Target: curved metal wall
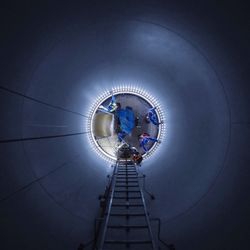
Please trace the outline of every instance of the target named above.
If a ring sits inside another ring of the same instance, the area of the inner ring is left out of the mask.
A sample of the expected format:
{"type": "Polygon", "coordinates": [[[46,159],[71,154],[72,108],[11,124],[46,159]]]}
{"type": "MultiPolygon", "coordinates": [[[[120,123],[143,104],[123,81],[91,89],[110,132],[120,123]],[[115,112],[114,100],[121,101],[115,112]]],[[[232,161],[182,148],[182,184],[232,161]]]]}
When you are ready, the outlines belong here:
{"type": "MultiPolygon", "coordinates": [[[[243,222],[247,213],[247,200],[244,194],[249,186],[246,176],[250,173],[247,169],[249,141],[248,118],[249,90],[246,84],[246,55],[244,58],[244,30],[237,30],[237,20],[229,22],[228,16],[223,11],[215,10],[213,5],[205,7],[200,4],[193,8],[187,5],[144,2],[119,4],[70,6],[62,5],[7,6],[4,10],[5,37],[2,52],[1,99],[1,140],[69,134],[85,132],[85,115],[97,95],[117,84],[132,84],[144,88],[158,98],[166,113],[166,139],[159,147],[154,157],[145,163],[142,169],[147,175],[148,188],[154,192],[156,200],[148,203],[152,214],[163,219],[162,237],[173,242],[180,249],[234,249],[241,240],[244,244],[247,239],[247,222],[243,222]],[[233,33],[239,38],[230,41],[228,27],[234,25],[233,33]],[[211,13],[199,23],[200,14],[207,12],[211,13]],[[220,18],[224,20],[219,24],[215,21],[220,18]]],[[[89,147],[86,134],[55,138],[1,143],[1,200],[0,209],[4,249],[13,249],[17,247],[24,249],[37,249],[75,249],[79,242],[91,239],[94,218],[98,212],[98,195],[103,192],[110,166],[97,157],[94,151],[89,147]]]]}

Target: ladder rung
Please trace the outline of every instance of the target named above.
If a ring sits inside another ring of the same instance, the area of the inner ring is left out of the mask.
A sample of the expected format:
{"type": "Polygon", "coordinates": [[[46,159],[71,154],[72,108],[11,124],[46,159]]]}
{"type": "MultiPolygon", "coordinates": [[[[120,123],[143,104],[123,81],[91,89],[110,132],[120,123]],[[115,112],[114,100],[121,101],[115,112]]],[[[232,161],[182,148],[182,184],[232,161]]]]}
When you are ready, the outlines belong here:
{"type": "Polygon", "coordinates": [[[112,204],[112,206],[117,207],[143,207],[143,204],[112,204]]]}
{"type": "Polygon", "coordinates": [[[108,228],[125,229],[123,228],[127,229],[131,229],[129,228],[136,229],[141,229],[148,228],[148,225],[144,224],[146,225],[108,225],[108,228]]]}
{"type": "Polygon", "coordinates": [[[118,171],[117,175],[122,176],[129,176],[133,175],[137,176],[138,175],[137,172],[133,173],[122,173],[124,172],[120,173],[118,171]]]}
{"type": "Polygon", "coordinates": [[[132,181],[116,181],[116,183],[137,183],[138,181],[139,180],[136,180],[132,181]]]}
{"type": "Polygon", "coordinates": [[[128,170],[118,169],[118,172],[138,172],[135,170],[128,170]]]}
{"type": "Polygon", "coordinates": [[[123,168],[118,168],[118,172],[119,170],[124,171],[136,171],[138,170],[134,167],[127,168],[125,167],[123,168]]]}
{"type": "Polygon", "coordinates": [[[137,169],[132,167],[128,168],[118,168],[118,171],[137,171],[137,169]]]}
{"type": "Polygon", "coordinates": [[[132,187],[139,187],[138,183],[137,185],[115,185],[115,187],[129,187],[127,188],[132,187]]]}
{"type": "Polygon", "coordinates": [[[129,175],[117,174],[117,178],[138,178],[138,175],[134,175],[133,173],[133,175],[129,175]]]}
{"type": "Polygon", "coordinates": [[[134,167],[120,167],[119,166],[118,171],[121,170],[131,170],[136,171],[136,168],[134,167]]]}
{"type": "Polygon", "coordinates": [[[130,190],[131,191],[127,190],[117,190],[119,191],[115,191],[113,192],[120,193],[125,193],[123,192],[128,193],[140,193],[140,191],[130,190]]]}
{"type": "Polygon", "coordinates": [[[129,244],[127,245],[132,244],[152,244],[152,241],[150,240],[105,240],[105,242],[103,243],[110,244],[129,244]]]}
{"type": "Polygon", "coordinates": [[[118,169],[123,169],[121,170],[126,169],[136,169],[135,166],[119,166],[118,169]]]}
{"type": "Polygon", "coordinates": [[[113,216],[145,216],[145,213],[111,213],[108,215],[113,216]]]}
{"type": "Polygon", "coordinates": [[[138,176],[128,176],[126,177],[120,176],[115,177],[118,179],[138,179],[138,176]]]}
{"type": "Polygon", "coordinates": [[[113,196],[114,199],[139,199],[143,198],[140,196],[128,197],[130,196],[126,197],[128,196],[113,196]]]}
{"type": "Polygon", "coordinates": [[[133,163],[132,160],[129,164],[128,162],[124,164],[124,162],[122,162],[117,166],[120,167],[135,167],[134,161],[133,163]]]}
{"type": "Polygon", "coordinates": [[[118,177],[119,176],[124,175],[122,176],[127,176],[136,175],[137,176],[138,175],[137,172],[132,172],[134,173],[130,172],[129,173],[127,172],[117,172],[118,177]]]}
{"type": "Polygon", "coordinates": [[[135,171],[128,171],[130,172],[124,171],[118,171],[117,174],[120,175],[137,175],[137,172],[135,171]]]}
{"type": "Polygon", "coordinates": [[[136,170],[136,167],[134,166],[120,166],[119,165],[118,170],[133,170],[131,169],[136,170]]]}

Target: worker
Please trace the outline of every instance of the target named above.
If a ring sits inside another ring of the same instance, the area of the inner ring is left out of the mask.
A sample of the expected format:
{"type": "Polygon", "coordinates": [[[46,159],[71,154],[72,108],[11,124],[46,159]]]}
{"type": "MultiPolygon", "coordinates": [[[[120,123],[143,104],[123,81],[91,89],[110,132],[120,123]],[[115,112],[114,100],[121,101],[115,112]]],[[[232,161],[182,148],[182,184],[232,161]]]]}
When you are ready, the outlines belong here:
{"type": "Polygon", "coordinates": [[[118,160],[121,159],[127,159],[131,157],[131,152],[130,145],[123,140],[120,144],[120,145],[117,146],[116,151],[117,158],[118,160]]]}
{"type": "Polygon", "coordinates": [[[117,117],[119,122],[119,126],[118,139],[120,142],[123,141],[126,136],[126,135],[131,134],[135,126],[135,118],[134,113],[132,108],[128,106],[124,109],[121,109],[119,105],[119,109],[116,111],[116,115],[117,117]]]}
{"type": "Polygon", "coordinates": [[[137,164],[135,165],[140,165],[143,159],[142,155],[141,155],[135,147],[130,147],[131,152],[132,156],[132,160],[137,164]]]}
{"type": "Polygon", "coordinates": [[[140,154],[135,154],[135,156],[134,154],[132,158],[133,160],[136,164],[137,165],[139,165],[140,166],[143,159],[142,155],[140,154]]]}
{"type": "Polygon", "coordinates": [[[124,141],[119,145],[118,144],[116,151],[118,161],[120,159],[132,159],[136,165],[140,165],[143,159],[142,156],[135,147],[131,147],[129,144],[124,141]]]}
{"type": "Polygon", "coordinates": [[[144,133],[140,135],[139,136],[140,147],[142,147],[147,154],[148,150],[146,147],[146,146],[150,141],[155,142],[161,143],[161,141],[155,138],[149,137],[151,136],[147,133],[144,133]]]}
{"type": "Polygon", "coordinates": [[[157,126],[163,123],[162,121],[160,122],[159,123],[158,117],[156,111],[156,107],[152,108],[149,109],[147,114],[146,115],[146,120],[149,124],[150,122],[157,126]]]}
{"type": "Polygon", "coordinates": [[[100,110],[103,110],[109,113],[112,113],[116,111],[116,110],[119,106],[117,102],[116,103],[116,99],[115,96],[114,96],[112,91],[109,92],[112,94],[110,103],[109,103],[108,107],[103,107],[105,106],[101,105],[99,107],[100,110]]]}

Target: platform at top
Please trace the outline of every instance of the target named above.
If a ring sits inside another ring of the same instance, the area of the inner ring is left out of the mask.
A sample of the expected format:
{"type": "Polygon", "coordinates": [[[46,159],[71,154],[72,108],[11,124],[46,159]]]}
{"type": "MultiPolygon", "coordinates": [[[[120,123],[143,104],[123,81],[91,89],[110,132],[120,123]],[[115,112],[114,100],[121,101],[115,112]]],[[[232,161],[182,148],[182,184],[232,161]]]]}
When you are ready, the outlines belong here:
{"type": "MultiPolygon", "coordinates": [[[[128,93],[114,95],[117,103],[120,103],[121,109],[125,109],[127,107],[131,107],[134,114],[135,120],[135,125],[130,134],[126,135],[124,141],[128,143],[132,147],[136,147],[142,155],[146,152],[140,147],[138,137],[143,133],[148,133],[151,137],[156,138],[158,137],[159,127],[153,124],[146,121],[146,115],[151,107],[153,108],[147,100],[137,95],[128,93]]],[[[106,153],[112,157],[116,157],[116,149],[119,144],[118,135],[119,125],[116,112],[113,112],[109,114],[98,109],[95,116],[97,116],[103,113],[103,117],[108,117],[108,115],[112,115],[114,119],[108,123],[102,119],[98,120],[97,126],[102,128],[103,136],[95,136],[95,139],[99,147],[106,153]],[[104,122],[106,123],[105,128],[103,128],[104,122]],[[110,132],[104,130],[111,130],[111,134],[110,132]]],[[[111,97],[100,104],[107,108],[111,100],[111,97]]],[[[153,142],[149,142],[146,147],[150,150],[154,144],[153,142]]]]}

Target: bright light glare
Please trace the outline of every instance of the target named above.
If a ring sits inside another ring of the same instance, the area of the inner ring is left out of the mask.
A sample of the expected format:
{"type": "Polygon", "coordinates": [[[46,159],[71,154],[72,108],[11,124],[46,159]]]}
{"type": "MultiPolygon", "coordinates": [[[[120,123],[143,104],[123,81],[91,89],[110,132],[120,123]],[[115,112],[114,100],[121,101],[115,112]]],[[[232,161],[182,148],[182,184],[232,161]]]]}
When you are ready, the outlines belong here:
{"type": "MultiPolygon", "coordinates": [[[[90,108],[86,125],[86,131],[92,131],[88,135],[88,140],[89,138],[90,145],[97,154],[104,159],[109,162],[114,163],[116,160],[116,158],[111,156],[104,151],[98,144],[92,132],[93,130],[93,122],[95,114],[99,106],[106,100],[112,96],[111,91],[112,91],[114,95],[119,94],[131,94],[136,95],[144,99],[153,107],[157,107],[156,112],[158,116],[160,121],[163,121],[163,124],[159,125],[159,130],[158,134],[157,139],[163,141],[164,137],[165,137],[166,123],[165,115],[161,106],[158,100],[142,88],[136,87],[132,85],[115,86],[110,90],[105,90],[102,94],[97,97],[95,101],[90,108]]],[[[147,154],[143,156],[144,160],[149,158],[161,144],[155,142],[154,144],[147,154]]]]}

